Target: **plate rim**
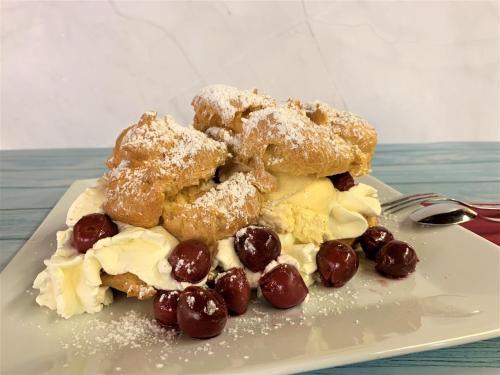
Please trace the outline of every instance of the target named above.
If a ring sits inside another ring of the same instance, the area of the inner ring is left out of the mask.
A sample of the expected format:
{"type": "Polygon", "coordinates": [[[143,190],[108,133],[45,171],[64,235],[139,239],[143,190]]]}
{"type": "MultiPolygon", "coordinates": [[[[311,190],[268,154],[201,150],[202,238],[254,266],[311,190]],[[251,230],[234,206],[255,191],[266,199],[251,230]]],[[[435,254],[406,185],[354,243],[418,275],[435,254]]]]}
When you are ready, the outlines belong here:
{"type": "MultiPolygon", "coordinates": [[[[236,370],[229,370],[233,373],[253,373],[258,366],[261,373],[270,374],[309,371],[358,363],[400,356],[408,354],[424,352],[456,346],[500,337],[500,325],[498,328],[482,332],[474,333],[463,336],[453,337],[430,343],[415,344],[396,348],[381,350],[375,349],[372,353],[361,352],[357,350],[353,352],[345,352],[338,356],[333,356],[327,353],[309,355],[307,359],[300,357],[266,363],[266,368],[262,369],[262,364],[254,365],[249,364],[236,370]]],[[[0,281],[3,285],[4,278],[8,276],[10,270],[19,260],[23,256],[23,251],[30,241],[35,241],[59,204],[63,204],[63,200],[76,189],[82,190],[98,180],[97,178],[74,180],[44,218],[30,237],[25,242],[0,273],[0,281]]],[[[466,232],[477,240],[490,246],[496,245],[473,232],[459,226],[461,230],[466,232]]],[[[404,195],[398,191],[377,178],[369,174],[368,178],[382,185],[396,195],[404,195]]],[[[374,342],[375,346],[381,342],[374,342]]]]}

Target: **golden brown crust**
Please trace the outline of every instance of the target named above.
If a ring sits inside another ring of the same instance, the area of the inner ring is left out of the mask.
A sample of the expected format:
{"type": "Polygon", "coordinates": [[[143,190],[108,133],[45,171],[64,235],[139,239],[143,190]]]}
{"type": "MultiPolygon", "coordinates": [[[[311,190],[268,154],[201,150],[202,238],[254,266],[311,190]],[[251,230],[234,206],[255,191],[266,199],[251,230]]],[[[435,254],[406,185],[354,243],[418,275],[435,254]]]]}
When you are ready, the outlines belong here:
{"type": "Polygon", "coordinates": [[[243,165],[254,171],[261,182],[259,188],[265,192],[273,188],[272,178],[265,175],[271,173],[285,173],[295,175],[309,175],[322,177],[350,171],[354,176],[368,173],[376,141],[376,134],[373,128],[365,121],[350,113],[337,111],[321,103],[316,103],[306,106],[299,102],[290,100],[285,104],[277,106],[272,102],[265,102],[259,106],[241,106],[239,97],[245,96],[248,92],[232,88],[214,86],[204,90],[192,100],[195,113],[194,127],[205,132],[211,137],[226,143],[235,158],[234,164],[243,165]]]}
{"type": "Polygon", "coordinates": [[[379,222],[378,217],[374,216],[370,216],[372,217],[366,217],[367,222],[369,227],[377,226],[379,222]]]}
{"type": "Polygon", "coordinates": [[[105,273],[101,273],[101,279],[102,285],[107,286],[127,294],[127,297],[134,297],[140,300],[148,299],[153,297],[156,293],[156,289],[148,285],[140,279],[135,275],[131,273],[127,273],[116,275],[112,275],[105,273]]]}
{"type": "Polygon", "coordinates": [[[158,225],[165,197],[173,196],[182,189],[188,186],[198,185],[200,181],[211,178],[219,165],[223,164],[228,156],[227,149],[223,143],[212,140],[202,133],[192,128],[181,127],[171,118],[157,118],[156,113],[145,113],[136,124],[124,130],[118,138],[112,155],[107,163],[110,170],[107,174],[106,199],[104,206],[105,212],[115,220],[142,227],[151,227],[158,225]]]}
{"type": "Polygon", "coordinates": [[[340,111],[333,108],[322,102],[317,101],[305,105],[306,115],[314,122],[319,125],[327,126],[335,134],[343,139],[352,146],[354,159],[350,172],[354,175],[362,175],[370,172],[370,165],[375,149],[377,142],[377,134],[375,129],[365,120],[359,116],[347,111],[340,111]]]}
{"type": "Polygon", "coordinates": [[[229,179],[218,185],[213,184],[208,190],[206,185],[198,189],[194,188],[182,193],[174,200],[167,200],[164,205],[163,216],[163,226],[180,241],[195,238],[213,245],[217,240],[231,236],[241,228],[256,222],[262,203],[262,195],[254,185],[252,176],[240,172],[232,175],[229,179]]]}
{"type": "Polygon", "coordinates": [[[322,103],[303,104],[297,100],[278,105],[272,97],[221,85],[205,87],[191,102],[195,110],[194,128],[182,128],[171,118],[157,118],[156,113],[145,113],[136,124],[124,130],[118,138],[112,156],[108,159],[105,211],[115,220],[142,227],[151,227],[159,224],[161,219],[164,227],[179,239],[198,238],[210,243],[233,234],[242,227],[255,222],[260,212],[263,193],[272,191],[276,185],[275,173],[285,173],[293,175],[327,176],[348,171],[355,175],[368,173],[376,141],[376,132],[366,121],[347,112],[338,111],[322,103]],[[218,167],[221,182],[218,186],[210,181],[218,167]]]}
{"type": "Polygon", "coordinates": [[[269,96],[260,94],[255,90],[242,90],[224,85],[213,85],[203,88],[197,96],[195,96],[191,103],[195,111],[193,126],[200,131],[205,131],[211,127],[217,127],[223,125],[224,128],[237,132],[241,131],[241,118],[247,117],[247,114],[253,111],[276,105],[275,100],[269,96]]]}

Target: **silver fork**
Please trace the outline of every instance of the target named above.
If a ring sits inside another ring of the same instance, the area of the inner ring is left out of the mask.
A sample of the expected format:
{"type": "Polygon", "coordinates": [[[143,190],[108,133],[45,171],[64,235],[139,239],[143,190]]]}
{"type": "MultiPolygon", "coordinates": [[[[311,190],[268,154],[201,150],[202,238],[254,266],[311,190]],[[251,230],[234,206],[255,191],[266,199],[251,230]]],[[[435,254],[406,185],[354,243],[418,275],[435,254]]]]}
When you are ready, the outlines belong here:
{"type": "Polygon", "coordinates": [[[382,210],[384,213],[396,212],[408,207],[418,204],[432,198],[437,198],[442,196],[437,193],[421,193],[417,194],[407,195],[390,200],[381,204],[382,210]]]}
{"type": "Polygon", "coordinates": [[[486,210],[500,210],[500,206],[478,205],[473,204],[456,199],[447,197],[442,195],[438,193],[422,193],[416,194],[408,195],[401,197],[385,202],[381,205],[384,212],[388,213],[392,213],[397,212],[405,208],[424,202],[435,203],[439,202],[446,201],[454,202],[467,207],[472,208],[486,210]]]}

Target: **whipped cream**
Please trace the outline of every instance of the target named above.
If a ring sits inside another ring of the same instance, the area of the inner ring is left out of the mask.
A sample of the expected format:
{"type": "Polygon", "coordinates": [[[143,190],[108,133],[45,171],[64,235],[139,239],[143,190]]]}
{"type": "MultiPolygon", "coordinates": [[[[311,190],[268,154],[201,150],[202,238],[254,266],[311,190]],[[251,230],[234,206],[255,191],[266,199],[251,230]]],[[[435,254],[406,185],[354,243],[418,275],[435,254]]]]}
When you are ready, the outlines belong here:
{"type": "Polygon", "coordinates": [[[295,260],[297,264],[297,268],[301,275],[306,285],[309,286],[314,283],[313,273],[317,270],[316,255],[319,250],[319,247],[312,243],[308,244],[294,244],[288,247],[283,247],[281,256],[277,259],[278,263],[287,263],[292,264],[287,260],[291,259],[295,260]]]}
{"type": "Polygon", "coordinates": [[[171,275],[172,268],[167,259],[171,251],[178,243],[177,239],[160,226],[148,229],[138,227],[128,226],[115,236],[102,239],[95,243],[92,249],[86,252],[86,256],[95,258],[106,273],[113,275],[121,274],[129,272],[137,276],[143,281],[157,289],[168,290],[182,290],[191,285],[202,285],[206,283],[207,276],[195,284],[176,281],[171,275]]]}
{"type": "Polygon", "coordinates": [[[257,288],[258,284],[261,274],[260,272],[254,272],[245,267],[241,262],[235,250],[234,245],[234,237],[230,237],[222,240],[219,240],[217,244],[217,253],[215,259],[218,265],[225,271],[229,270],[231,268],[243,268],[246,275],[251,288],[257,288]]]}
{"type": "MultiPolygon", "coordinates": [[[[117,223],[121,231],[114,236],[99,240],[84,254],[79,253],[71,244],[73,230],[72,226],[83,216],[92,213],[101,212],[104,199],[102,181],[95,186],[87,189],[77,198],[68,211],[67,220],[68,230],[57,232],[57,249],[50,259],[44,261],[46,268],[35,279],[33,287],[41,292],[35,301],[40,305],[52,309],[65,318],[86,312],[91,313],[101,311],[104,305],[110,304],[114,299],[110,288],[101,285],[101,271],[114,275],[130,272],[155,289],[182,290],[193,284],[176,281],[171,275],[171,266],[167,259],[172,249],[177,245],[178,241],[161,226],[148,229],[117,223]]],[[[202,285],[206,283],[206,277],[195,285],[202,285]]]]}
{"type": "Polygon", "coordinates": [[[104,213],[103,206],[105,199],[104,186],[105,182],[104,178],[100,178],[94,186],[88,188],[76,198],[68,210],[66,220],[66,225],[70,227],[74,226],[80,218],[86,215],[94,213],[104,213]]]}
{"type": "Polygon", "coordinates": [[[41,306],[45,306],[52,310],[56,310],[58,314],[65,318],[86,312],[93,313],[101,311],[104,305],[110,304],[113,300],[112,291],[107,287],[101,286],[100,268],[91,262],[85,262],[85,256],[69,245],[72,232],[71,228],[65,231],[57,232],[57,249],[50,259],[44,261],[46,269],[39,273],[33,284],[33,288],[38,289],[40,292],[35,301],[41,306]]]}
{"type": "Polygon", "coordinates": [[[348,191],[338,191],[327,178],[316,178],[304,176],[277,175],[278,190],[267,195],[267,200],[262,210],[258,223],[268,226],[281,233],[292,233],[299,243],[312,243],[319,244],[327,240],[353,238],[360,236],[368,227],[367,217],[380,215],[381,209],[376,189],[364,184],[360,183],[353,187],[348,191]]]}
{"type": "Polygon", "coordinates": [[[340,192],[336,189],[335,199],[330,202],[329,209],[328,225],[331,237],[326,239],[337,239],[354,238],[358,237],[364,233],[368,227],[367,217],[373,217],[381,215],[381,206],[378,197],[378,193],[376,189],[366,184],[359,183],[347,191],[340,192]]]}

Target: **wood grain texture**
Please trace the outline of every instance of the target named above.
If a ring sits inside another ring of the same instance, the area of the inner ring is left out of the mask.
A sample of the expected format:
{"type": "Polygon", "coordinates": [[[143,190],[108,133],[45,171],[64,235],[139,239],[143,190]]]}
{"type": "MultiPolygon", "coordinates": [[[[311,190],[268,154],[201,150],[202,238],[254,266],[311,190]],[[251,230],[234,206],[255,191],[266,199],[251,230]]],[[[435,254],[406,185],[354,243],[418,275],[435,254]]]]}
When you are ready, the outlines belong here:
{"type": "MultiPolygon", "coordinates": [[[[74,180],[98,177],[105,171],[104,163],[111,149],[59,149],[55,150],[32,150],[0,151],[0,269],[2,269],[30,236],[50,210],[74,180]]],[[[458,198],[479,202],[500,202],[500,143],[486,143],[399,144],[389,145],[379,145],[373,163],[373,175],[400,191],[406,193],[434,191],[458,198]]],[[[441,374],[491,374],[500,372],[500,338],[452,348],[430,351],[336,368],[323,369],[306,373],[311,374],[419,374],[424,373],[441,374]]]]}

